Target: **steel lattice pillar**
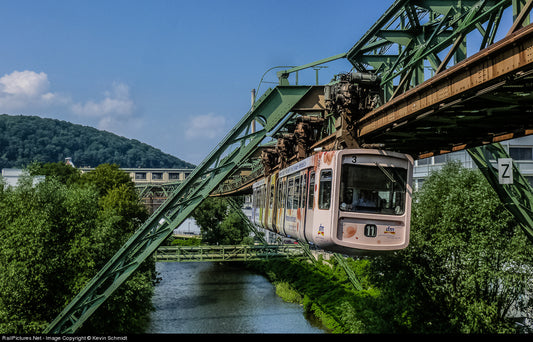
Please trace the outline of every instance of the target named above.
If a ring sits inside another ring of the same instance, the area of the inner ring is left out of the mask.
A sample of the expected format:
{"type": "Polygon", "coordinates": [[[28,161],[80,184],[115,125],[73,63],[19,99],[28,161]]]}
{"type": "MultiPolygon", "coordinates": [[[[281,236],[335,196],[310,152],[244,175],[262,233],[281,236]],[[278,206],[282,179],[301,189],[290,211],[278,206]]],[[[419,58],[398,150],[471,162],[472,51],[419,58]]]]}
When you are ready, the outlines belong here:
{"type": "Polygon", "coordinates": [[[468,150],[470,155],[476,164],[495,191],[504,205],[518,221],[531,241],[533,241],[533,190],[529,183],[520,173],[517,167],[513,164],[513,184],[499,184],[498,169],[491,163],[496,162],[501,158],[510,158],[504,147],[500,143],[492,144],[475,147],[468,150]]]}

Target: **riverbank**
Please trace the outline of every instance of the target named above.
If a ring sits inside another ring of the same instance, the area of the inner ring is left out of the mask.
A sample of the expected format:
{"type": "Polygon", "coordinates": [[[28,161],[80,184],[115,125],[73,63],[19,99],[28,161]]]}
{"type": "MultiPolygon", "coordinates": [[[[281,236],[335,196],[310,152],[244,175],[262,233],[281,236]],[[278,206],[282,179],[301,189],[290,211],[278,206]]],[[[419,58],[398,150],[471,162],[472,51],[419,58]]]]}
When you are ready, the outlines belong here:
{"type": "MultiPolygon", "coordinates": [[[[376,332],[376,321],[382,320],[375,316],[377,301],[378,291],[366,288],[361,291],[355,290],[349,281],[344,271],[334,260],[328,261],[321,260],[317,263],[313,264],[307,260],[287,259],[274,260],[248,263],[248,268],[265,276],[276,286],[276,293],[285,300],[298,303],[303,306],[305,312],[318,318],[328,332],[337,333],[369,333],[376,332]]],[[[356,261],[351,259],[352,269],[359,270],[358,275],[363,277],[359,280],[365,284],[364,271],[368,261],[362,260],[356,261]]]]}

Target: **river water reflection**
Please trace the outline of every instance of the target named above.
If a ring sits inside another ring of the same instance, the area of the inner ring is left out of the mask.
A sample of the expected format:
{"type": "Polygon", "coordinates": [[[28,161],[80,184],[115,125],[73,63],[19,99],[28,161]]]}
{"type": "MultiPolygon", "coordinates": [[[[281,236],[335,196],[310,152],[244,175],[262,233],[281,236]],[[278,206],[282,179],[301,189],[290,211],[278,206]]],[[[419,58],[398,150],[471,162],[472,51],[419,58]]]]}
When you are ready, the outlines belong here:
{"type": "Polygon", "coordinates": [[[180,263],[156,263],[157,272],[162,279],[155,289],[153,300],[155,310],[151,316],[151,321],[147,333],[325,333],[322,329],[313,325],[304,317],[303,308],[299,305],[285,302],[275,294],[275,288],[266,278],[228,263],[180,263]]]}

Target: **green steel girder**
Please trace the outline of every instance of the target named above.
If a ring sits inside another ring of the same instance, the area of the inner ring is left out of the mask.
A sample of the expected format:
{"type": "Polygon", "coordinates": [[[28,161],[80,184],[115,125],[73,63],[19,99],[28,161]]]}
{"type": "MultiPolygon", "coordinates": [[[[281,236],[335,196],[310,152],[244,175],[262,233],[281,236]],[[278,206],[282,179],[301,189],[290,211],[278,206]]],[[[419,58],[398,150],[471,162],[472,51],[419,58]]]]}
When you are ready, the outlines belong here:
{"type": "Polygon", "coordinates": [[[220,262],[243,261],[250,261],[265,260],[279,258],[303,258],[307,257],[304,250],[298,245],[294,244],[285,244],[281,245],[228,245],[216,246],[212,245],[208,246],[166,246],[158,248],[154,255],[157,262],[220,262]]]}
{"type": "Polygon", "coordinates": [[[480,146],[474,148],[468,149],[470,155],[489,183],[495,191],[506,208],[518,221],[530,240],[533,241],[533,190],[527,180],[522,176],[517,167],[513,164],[513,184],[499,184],[498,169],[492,164],[501,158],[510,158],[504,147],[500,143],[480,146]]]}
{"type": "Polygon", "coordinates": [[[529,13],[533,5],[532,0],[396,0],[391,6],[374,24],[348,52],[340,54],[278,72],[280,85],[287,85],[289,74],[330,62],[345,57],[359,72],[372,72],[381,76],[385,102],[425,81],[430,77],[467,58],[467,45],[474,44],[480,47],[474,53],[494,43],[505,11],[513,16],[512,32],[529,22],[529,13]],[[470,34],[477,31],[477,36],[470,34]]]}
{"type": "Polygon", "coordinates": [[[245,115],[208,156],[150,217],[59,315],[54,320],[46,329],[44,333],[74,333],[109,296],[139,267],[142,262],[152,255],[159,246],[192,212],[212,191],[243,164],[264,139],[276,133],[291,116],[290,110],[311,90],[312,86],[279,86],[265,92],[263,96],[256,101],[254,108],[245,115]],[[252,121],[256,122],[257,131],[253,133],[249,132],[252,121]]]}
{"type": "Polygon", "coordinates": [[[350,267],[350,266],[346,261],[345,257],[338,253],[334,253],[334,256],[340,266],[342,267],[346,274],[349,280],[354,288],[359,291],[362,291],[362,286],[355,273],[350,267]]]}
{"type": "Polygon", "coordinates": [[[529,22],[528,16],[532,1],[525,0],[397,0],[347,53],[346,57],[357,70],[363,72],[374,72],[380,75],[385,93],[385,102],[397,95],[421,83],[433,75],[462,60],[467,57],[466,45],[472,31],[476,31],[480,34],[472,39],[473,43],[480,44],[479,51],[494,42],[504,11],[512,7],[513,22],[518,17],[520,21],[518,27],[529,22]],[[523,8],[527,8],[523,17],[519,16],[523,8]]]}

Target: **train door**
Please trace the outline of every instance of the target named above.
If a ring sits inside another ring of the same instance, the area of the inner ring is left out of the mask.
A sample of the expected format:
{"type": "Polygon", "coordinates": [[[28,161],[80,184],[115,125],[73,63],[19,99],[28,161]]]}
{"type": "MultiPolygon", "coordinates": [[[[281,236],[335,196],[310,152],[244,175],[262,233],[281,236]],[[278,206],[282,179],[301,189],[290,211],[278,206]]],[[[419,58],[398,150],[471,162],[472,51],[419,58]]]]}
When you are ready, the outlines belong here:
{"type": "Polygon", "coordinates": [[[307,188],[308,170],[303,170],[300,175],[300,188],[299,195],[300,199],[299,204],[297,211],[297,221],[298,239],[301,241],[305,241],[305,226],[306,216],[307,198],[307,194],[308,190],[307,188]]]}
{"type": "Polygon", "coordinates": [[[285,218],[286,202],[287,194],[286,196],[287,188],[287,177],[283,177],[280,181],[280,185],[278,201],[279,205],[277,212],[278,212],[276,223],[277,223],[277,229],[280,234],[284,234],[285,218]]]}
{"type": "Polygon", "coordinates": [[[265,224],[265,220],[266,200],[266,184],[263,183],[260,187],[259,196],[259,225],[264,228],[266,228],[265,224]]]}
{"type": "Polygon", "coordinates": [[[336,158],[334,152],[326,152],[321,155],[321,161],[315,175],[317,184],[315,186],[317,189],[315,196],[316,205],[313,211],[313,221],[311,231],[306,236],[310,238],[309,240],[320,246],[325,248],[331,244],[332,224],[334,218],[333,211],[334,213],[333,197],[335,192],[333,179],[335,175],[334,163],[336,158]]]}
{"type": "Polygon", "coordinates": [[[313,211],[315,204],[315,194],[316,190],[315,183],[315,171],[311,170],[309,173],[309,177],[307,193],[306,217],[304,225],[305,227],[304,231],[305,233],[305,240],[309,241],[310,239],[309,235],[312,233],[313,217],[313,211]]]}
{"type": "Polygon", "coordinates": [[[277,172],[270,177],[270,181],[268,183],[269,192],[268,195],[268,202],[267,219],[266,226],[271,230],[275,230],[276,207],[276,188],[277,172]]]}
{"type": "Polygon", "coordinates": [[[269,213],[269,206],[270,198],[269,193],[270,195],[270,180],[271,176],[267,176],[265,184],[264,186],[263,201],[264,201],[263,208],[262,225],[264,228],[268,228],[268,223],[267,225],[269,213]]]}
{"type": "Polygon", "coordinates": [[[262,202],[261,193],[262,187],[261,187],[264,181],[265,180],[261,180],[253,185],[253,194],[252,215],[252,222],[257,225],[261,224],[260,216],[261,208],[261,200],[262,202]]]}
{"type": "Polygon", "coordinates": [[[297,188],[299,188],[299,180],[298,175],[293,175],[287,176],[287,192],[285,214],[285,218],[284,231],[285,235],[293,238],[297,238],[296,223],[296,209],[298,205],[297,188]]]}

